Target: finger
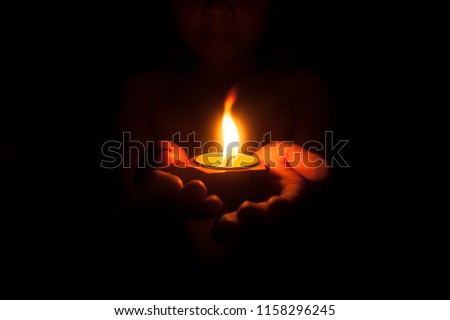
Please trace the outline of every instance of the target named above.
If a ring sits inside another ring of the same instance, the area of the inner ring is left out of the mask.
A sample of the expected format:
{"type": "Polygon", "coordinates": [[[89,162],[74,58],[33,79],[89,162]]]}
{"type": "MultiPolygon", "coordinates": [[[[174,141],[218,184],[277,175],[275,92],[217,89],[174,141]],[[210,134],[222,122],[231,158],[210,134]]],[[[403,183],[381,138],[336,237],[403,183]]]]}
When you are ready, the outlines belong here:
{"type": "Polygon", "coordinates": [[[215,217],[218,214],[223,210],[224,205],[221,199],[216,195],[211,195],[207,197],[202,201],[203,208],[204,207],[205,208],[205,212],[210,214],[210,215],[215,217]]]}
{"type": "Polygon", "coordinates": [[[176,153],[178,151],[174,150],[170,150],[168,151],[163,151],[159,153],[154,156],[154,165],[159,169],[168,169],[170,165],[178,164],[176,165],[181,166],[182,166],[182,164],[187,162],[188,161],[186,157],[176,153]]]}
{"type": "Polygon", "coordinates": [[[160,200],[173,199],[177,198],[180,194],[183,187],[183,184],[180,178],[174,175],[172,175],[160,170],[147,170],[139,180],[136,185],[136,189],[140,196],[146,199],[151,200],[160,200]]]}
{"type": "Polygon", "coordinates": [[[157,152],[153,156],[152,160],[155,167],[159,169],[167,169],[171,165],[178,162],[185,162],[189,160],[184,149],[176,144],[169,141],[160,140],[156,142],[156,146],[157,152]]]}
{"type": "Polygon", "coordinates": [[[195,206],[191,207],[188,211],[188,218],[196,220],[210,220],[214,218],[222,211],[223,207],[223,202],[218,196],[214,195],[210,195],[202,200],[200,203],[195,206]]]}
{"type": "Polygon", "coordinates": [[[256,226],[262,224],[267,221],[268,215],[268,207],[266,202],[259,203],[255,203],[250,201],[246,201],[240,205],[237,211],[237,216],[240,222],[242,222],[245,226],[249,227],[256,226]]]}
{"type": "Polygon", "coordinates": [[[259,149],[255,152],[255,154],[262,162],[271,167],[277,167],[279,163],[283,161],[284,159],[285,158],[281,157],[278,151],[277,144],[275,143],[269,143],[259,149]]]}
{"type": "Polygon", "coordinates": [[[309,150],[302,148],[301,146],[284,141],[278,141],[267,144],[256,151],[256,155],[265,163],[272,167],[286,168],[287,166],[292,167],[295,171],[311,181],[325,181],[329,175],[330,171],[326,164],[325,159],[319,155],[309,150]]]}
{"type": "Polygon", "coordinates": [[[226,240],[231,236],[238,234],[241,229],[241,225],[237,216],[237,212],[231,212],[222,215],[217,221],[213,229],[211,234],[212,238],[215,242],[220,243],[226,240]]]}
{"type": "Polygon", "coordinates": [[[319,155],[298,145],[293,145],[292,147],[286,148],[285,153],[286,159],[292,168],[297,172],[309,180],[317,182],[326,180],[330,174],[330,170],[326,165],[325,159],[319,155]]]}
{"type": "Polygon", "coordinates": [[[154,167],[155,167],[161,170],[163,169],[167,169],[169,166],[169,165],[173,163],[173,155],[172,157],[170,151],[163,151],[154,155],[154,167]]]}
{"type": "Polygon", "coordinates": [[[206,198],[207,193],[207,189],[204,183],[200,180],[193,180],[186,184],[181,192],[180,199],[189,218],[197,220],[208,220],[214,218],[223,208],[223,202],[219,197],[215,195],[211,195],[206,198]]]}
{"type": "Polygon", "coordinates": [[[183,188],[180,195],[181,200],[189,204],[190,203],[196,203],[200,202],[206,197],[207,193],[207,189],[204,183],[200,180],[193,180],[189,182],[183,187],[183,188]]]}
{"type": "Polygon", "coordinates": [[[280,184],[281,188],[279,195],[283,198],[293,203],[300,203],[304,199],[307,188],[307,180],[298,174],[294,171],[289,169],[289,175],[286,174],[283,179],[280,180],[280,184]]]}
{"type": "Polygon", "coordinates": [[[158,140],[156,143],[158,149],[160,153],[165,152],[167,152],[171,154],[173,158],[171,158],[175,161],[184,161],[188,160],[187,154],[186,153],[184,149],[175,143],[169,141],[163,140],[158,140]]]}
{"type": "Polygon", "coordinates": [[[284,219],[290,215],[294,210],[294,202],[285,197],[281,196],[272,196],[268,201],[268,215],[270,220],[275,221],[279,221],[284,219]]]}

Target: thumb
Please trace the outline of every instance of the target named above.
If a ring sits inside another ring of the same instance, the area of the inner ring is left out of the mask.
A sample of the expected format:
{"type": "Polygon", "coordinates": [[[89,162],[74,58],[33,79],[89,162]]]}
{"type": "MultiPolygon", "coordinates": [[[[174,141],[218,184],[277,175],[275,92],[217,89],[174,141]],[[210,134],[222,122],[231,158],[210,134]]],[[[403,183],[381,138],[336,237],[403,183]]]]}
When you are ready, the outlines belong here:
{"type": "Polygon", "coordinates": [[[183,148],[172,142],[163,140],[156,141],[157,150],[158,150],[154,157],[155,168],[162,169],[166,169],[171,165],[179,161],[186,162],[188,159],[187,155],[183,148]]]}

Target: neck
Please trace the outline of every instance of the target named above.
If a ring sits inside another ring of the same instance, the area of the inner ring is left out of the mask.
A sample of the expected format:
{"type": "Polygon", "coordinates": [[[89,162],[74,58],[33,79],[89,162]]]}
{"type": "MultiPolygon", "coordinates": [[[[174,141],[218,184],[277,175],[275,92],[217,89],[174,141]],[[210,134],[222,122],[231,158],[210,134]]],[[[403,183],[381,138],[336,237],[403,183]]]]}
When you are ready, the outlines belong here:
{"type": "Polygon", "coordinates": [[[234,82],[238,80],[239,78],[248,74],[255,70],[255,66],[253,62],[244,61],[246,62],[224,63],[203,63],[197,66],[194,71],[197,75],[203,78],[212,80],[217,81],[234,82]]]}

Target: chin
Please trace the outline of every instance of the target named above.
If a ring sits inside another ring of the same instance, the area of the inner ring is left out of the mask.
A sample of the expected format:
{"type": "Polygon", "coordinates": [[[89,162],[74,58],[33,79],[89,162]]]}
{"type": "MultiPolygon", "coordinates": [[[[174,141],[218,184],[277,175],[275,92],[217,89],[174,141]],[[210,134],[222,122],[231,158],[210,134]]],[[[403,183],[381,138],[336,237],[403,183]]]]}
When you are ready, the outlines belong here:
{"type": "Polygon", "coordinates": [[[235,63],[235,62],[240,60],[242,55],[239,54],[234,51],[224,49],[222,50],[218,49],[205,51],[201,52],[200,56],[201,60],[208,63],[221,64],[230,64],[235,63]]]}

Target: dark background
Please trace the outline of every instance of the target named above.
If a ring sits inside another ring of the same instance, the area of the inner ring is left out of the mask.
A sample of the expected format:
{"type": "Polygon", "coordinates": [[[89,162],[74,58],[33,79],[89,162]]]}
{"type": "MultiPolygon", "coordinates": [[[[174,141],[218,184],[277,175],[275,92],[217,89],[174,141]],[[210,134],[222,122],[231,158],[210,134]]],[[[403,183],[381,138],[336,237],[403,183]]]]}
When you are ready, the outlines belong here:
{"type": "Polygon", "coordinates": [[[99,168],[101,143],[114,137],[114,118],[119,102],[121,86],[130,74],[155,70],[164,58],[164,44],[169,35],[162,5],[155,2],[115,2],[94,0],[55,4],[33,1],[9,9],[3,43],[5,84],[1,115],[2,173],[1,269],[4,298],[62,298],[66,299],[139,298],[212,298],[409,299],[448,298],[448,264],[443,260],[449,243],[445,220],[448,173],[448,145],[445,141],[445,117],[440,116],[440,110],[448,105],[444,39],[445,22],[439,9],[401,8],[380,4],[301,4],[300,9],[292,10],[293,1],[286,1],[285,21],[291,42],[304,66],[321,72],[327,80],[336,109],[337,137],[351,140],[344,152],[351,168],[339,170],[336,178],[307,218],[298,218],[293,225],[274,235],[287,234],[255,253],[258,263],[246,263],[228,278],[217,272],[204,274],[190,270],[172,274],[178,268],[159,269],[160,257],[138,245],[139,251],[120,246],[121,236],[111,237],[110,227],[116,201],[115,173],[99,168]],[[231,295],[225,294],[237,287],[241,288],[231,295]]]}

